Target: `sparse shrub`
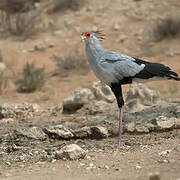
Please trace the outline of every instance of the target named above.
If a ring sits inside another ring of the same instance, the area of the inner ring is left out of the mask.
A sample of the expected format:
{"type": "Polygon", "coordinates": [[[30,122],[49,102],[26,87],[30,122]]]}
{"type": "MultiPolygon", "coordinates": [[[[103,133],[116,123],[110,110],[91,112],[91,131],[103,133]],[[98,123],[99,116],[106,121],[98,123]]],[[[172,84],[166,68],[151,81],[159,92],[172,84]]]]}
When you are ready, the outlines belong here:
{"type": "Polygon", "coordinates": [[[8,87],[9,82],[9,78],[6,76],[5,76],[3,72],[0,72],[0,94],[2,94],[4,90],[8,87]]]}
{"type": "Polygon", "coordinates": [[[35,0],[28,0],[30,1],[24,0],[5,0],[1,2],[0,3],[0,21],[1,21],[0,25],[3,32],[3,33],[10,34],[17,36],[23,37],[23,39],[26,39],[27,38],[35,32],[37,31],[37,25],[40,20],[40,15],[43,11],[43,9],[39,10],[35,9],[33,5],[34,5],[35,0]]]}
{"type": "Polygon", "coordinates": [[[84,2],[84,0],[52,0],[53,6],[52,11],[56,12],[57,11],[63,11],[68,9],[77,10],[81,7],[84,2]]]}
{"type": "Polygon", "coordinates": [[[180,33],[180,17],[168,17],[163,20],[157,23],[154,28],[153,32],[154,36],[157,41],[160,41],[166,38],[175,36],[176,35],[180,33]]]}
{"type": "Polygon", "coordinates": [[[75,55],[70,54],[72,55],[68,55],[61,57],[54,57],[56,62],[56,67],[55,71],[53,75],[56,75],[64,77],[69,75],[72,72],[76,72],[82,74],[86,74],[88,73],[90,69],[88,63],[87,65],[87,61],[82,55],[74,54],[75,55]]]}
{"type": "Polygon", "coordinates": [[[17,91],[20,92],[32,92],[41,89],[45,83],[45,71],[44,73],[45,68],[36,68],[34,64],[35,63],[29,63],[27,62],[24,67],[23,70],[22,75],[19,76],[15,78],[15,83],[17,86],[17,91]]]}

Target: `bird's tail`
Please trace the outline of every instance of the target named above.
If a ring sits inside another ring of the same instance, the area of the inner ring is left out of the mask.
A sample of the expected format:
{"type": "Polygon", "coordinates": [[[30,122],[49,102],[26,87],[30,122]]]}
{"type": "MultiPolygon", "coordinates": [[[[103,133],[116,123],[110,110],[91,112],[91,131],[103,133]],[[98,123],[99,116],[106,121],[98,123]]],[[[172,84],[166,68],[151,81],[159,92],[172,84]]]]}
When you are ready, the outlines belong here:
{"type": "Polygon", "coordinates": [[[177,73],[174,72],[170,70],[171,71],[166,71],[168,72],[164,75],[169,79],[173,79],[177,81],[180,81],[180,78],[177,73]]]}
{"type": "Polygon", "coordinates": [[[180,81],[180,78],[177,73],[171,70],[170,67],[166,66],[162,64],[156,63],[152,63],[148,62],[135,58],[137,63],[141,64],[145,64],[145,65],[144,69],[137,74],[136,75],[135,77],[142,79],[149,79],[154,77],[158,77],[162,78],[166,77],[168,79],[173,79],[177,81],[180,81]]]}

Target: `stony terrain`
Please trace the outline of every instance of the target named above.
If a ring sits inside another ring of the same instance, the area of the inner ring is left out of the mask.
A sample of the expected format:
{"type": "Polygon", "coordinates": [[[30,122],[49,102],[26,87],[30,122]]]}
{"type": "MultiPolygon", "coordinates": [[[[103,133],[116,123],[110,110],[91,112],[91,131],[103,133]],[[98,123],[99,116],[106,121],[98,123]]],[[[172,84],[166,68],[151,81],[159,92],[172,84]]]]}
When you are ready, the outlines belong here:
{"type": "Polygon", "coordinates": [[[166,17],[179,15],[180,5],[178,0],[164,0],[163,2],[154,0],[106,0],[93,0],[84,2],[79,10],[67,10],[63,12],[52,12],[52,7],[42,15],[41,25],[44,30],[25,40],[15,36],[2,37],[0,41],[0,47],[2,58],[0,54],[0,74],[2,70],[9,78],[21,71],[26,62],[34,62],[39,67],[45,66],[46,81],[45,86],[39,91],[31,93],[19,93],[12,81],[8,84],[8,88],[0,95],[0,179],[13,180],[27,179],[32,180],[51,179],[55,180],[60,179],[80,179],[145,180],[180,180],[180,152],[180,86],[178,82],[172,81],[151,82],[144,85],[138,84],[123,87],[125,99],[122,145],[121,147],[116,146],[118,126],[117,115],[117,107],[114,97],[108,87],[98,81],[91,71],[87,69],[76,69],[65,76],[55,76],[56,65],[54,59],[70,55],[81,57],[85,60],[84,47],[80,40],[81,31],[89,29],[95,30],[102,29],[106,36],[106,40],[102,42],[104,47],[111,50],[169,65],[176,72],[180,73],[179,59],[180,55],[179,35],[159,41],[153,40],[152,31],[155,24],[166,17]]]}
{"type": "Polygon", "coordinates": [[[132,86],[127,93],[127,104],[124,109],[124,128],[123,143],[121,147],[116,146],[118,130],[117,112],[115,111],[116,105],[114,98],[109,88],[99,82],[95,82],[90,88],[78,88],[68,98],[63,101],[62,105],[58,105],[49,109],[40,108],[37,104],[30,104],[26,103],[20,104],[1,104],[0,109],[1,124],[0,129],[0,139],[1,143],[0,148],[1,174],[2,178],[17,179],[21,177],[14,173],[15,169],[23,171],[22,178],[26,173],[37,171],[40,175],[33,175],[34,178],[41,179],[41,173],[48,168],[53,175],[47,175],[56,179],[60,178],[71,177],[75,172],[75,177],[80,178],[80,177],[90,179],[92,173],[101,179],[107,174],[111,179],[111,172],[114,180],[122,173],[122,179],[132,179],[131,173],[126,172],[126,163],[131,163],[132,174],[136,174],[136,179],[144,179],[154,177],[158,178],[162,176],[166,180],[164,172],[169,166],[173,166],[173,170],[169,171],[168,178],[177,179],[179,176],[177,170],[180,164],[179,160],[180,150],[180,101],[169,102],[159,98],[158,93],[149,89],[145,86],[140,84],[132,86]],[[155,167],[148,163],[151,161],[159,166],[155,172],[155,167]],[[62,174],[58,172],[59,166],[62,166],[62,174]],[[81,176],[77,175],[77,171],[81,171],[81,176]],[[141,170],[144,174],[137,175],[141,170]],[[70,174],[64,175],[67,170],[70,174]],[[137,109],[134,111],[133,105],[137,109]],[[150,171],[147,169],[150,165],[150,171]],[[58,174],[57,178],[54,174],[58,174]],[[53,174],[51,171],[53,167],[53,174]]]}

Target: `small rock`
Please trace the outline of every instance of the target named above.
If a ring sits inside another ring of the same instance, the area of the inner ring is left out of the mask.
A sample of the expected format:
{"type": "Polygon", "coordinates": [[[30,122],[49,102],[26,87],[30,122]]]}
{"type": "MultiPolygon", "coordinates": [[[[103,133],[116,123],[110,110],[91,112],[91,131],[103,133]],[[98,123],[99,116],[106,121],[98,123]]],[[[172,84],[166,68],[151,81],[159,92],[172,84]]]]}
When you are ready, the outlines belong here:
{"type": "Polygon", "coordinates": [[[91,137],[97,139],[107,138],[109,135],[108,131],[105,127],[97,126],[93,126],[95,127],[91,127],[91,137]]]}
{"type": "Polygon", "coordinates": [[[113,29],[116,31],[120,30],[119,29],[119,25],[116,23],[115,22],[113,29]]]}
{"type": "Polygon", "coordinates": [[[126,127],[126,131],[131,133],[135,131],[135,125],[136,127],[135,122],[131,122],[127,124],[126,127]]]}
{"type": "Polygon", "coordinates": [[[68,129],[62,125],[56,125],[54,126],[50,126],[43,129],[43,130],[49,137],[57,139],[61,138],[68,139],[73,137],[74,136],[72,132],[68,129]]]}
{"type": "Polygon", "coordinates": [[[106,169],[110,169],[108,165],[105,165],[104,168],[106,169]]]}
{"type": "MultiPolygon", "coordinates": [[[[180,118],[174,118],[175,129],[176,127],[178,130],[180,127],[180,118]]],[[[180,130],[179,130],[179,134],[180,134],[180,130]]]]}
{"type": "Polygon", "coordinates": [[[0,62],[3,62],[3,56],[1,50],[0,51],[0,62]]]}
{"type": "Polygon", "coordinates": [[[166,150],[164,151],[163,151],[159,153],[157,153],[161,156],[167,156],[167,154],[168,154],[173,150],[166,150]]]}
{"type": "Polygon", "coordinates": [[[97,167],[91,162],[87,168],[86,169],[86,170],[95,169],[97,167]]]}
{"type": "Polygon", "coordinates": [[[122,34],[119,36],[119,41],[122,42],[126,41],[128,38],[126,35],[122,34]]]}
{"type": "Polygon", "coordinates": [[[33,49],[35,50],[33,51],[44,51],[47,47],[48,46],[44,43],[40,43],[35,45],[34,45],[33,49]]]}
{"type": "Polygon", "coordinates": [[[26,156],[22,155],[20,157],[19,155],[19,160],[22,161],[24,161],[25,157],[26,156]]]}
{"type": "Polygon", "coordinates": [[[115,98],[110,88],[110,87],[99,81],[97,82],[95,82],[93,83],[91,88],[94,94],[95,98],[95,99],[99,101],[100,100],[105,101],[109,103],[110,103],[114,102],[115,98]]]}
{"type": "Polygon", "coordinates": [[[33,48],[29,49],[28,48],[28,52],[35,52],[35,49],[33,48]]]}
{"type": "Polygon", "coordinates": [[[55,116],[57,116],[57,115],[62,113],[63,109],[61,102],[60,104],[58,104],[55,106],[51,108],[50,109],[50,113],[55,116]]]}
{"type": "Polygon", "coordinates": [[[50,42],[48,46],[50,47],[48,48],[52,48],[55,47],[55,43],[54,42],[50,42]]]}
{"type": "Polygon", "coordinates": [[[177,145],[174,149],[175,151],[180,152],[180,145],[177,145]]]}
{"type": "Polygon", "coordinates": [[[12,164],[10,162],[6,162],[6,165],[10,166],[12,164]]]}
{"type": "Polygon", "coordinates": [[[161,178],[160,174],[157,172],[153,173],[150,173],[149,176],[149,180],[160,180],[161,178]]]}
{"type": "Polygon", "coordinates": [[[136,164],[136,168],[137,170],[143,168],[141,166],[137,165],[136,164]]]}
{"type": "Polygon", "coordinates": [[[70,144],[72,145],[68,145],[64,146],[61,150],[60,148],[60,151],[56,151],[55,154],[56,159],[64,159],[75,160],[84,158],[86,156],[87,152],[77,145],[75,144],[70,144]]]}
{"type": "Polygon", "coordinates": [[[127,146],[132,146],[132,145],[129,141],[125,141],[124,145],[125,144],[127,146]]]}
{"type": "Polygon", "coordinates": [[[91,135],[91,131],[90,127],[84,127],[82,128],[73,130],[72,132],[76,138],[82,138],[89,137],[91,135]]]}
{"type": "Polygon", "coordinates": [[[27,118],[28,116],[32,116],[34,112],[35,113],[39,112],[39,106],[36,104],[26,103],[12,104],[8,104],[4,103],[6,104],[0,104],[0,119],[5,118],[16,118],[23,117],[27,118]]]}
{"type": "Polygon", "coordinates": [[[160,116],[152,120],[152,124],[155,124],[157,127],[156,126],[157,130],[165,130],[174,128],[175,124],[175,120],[176,118],[171,117],[173,118],[168,118],[164,116],[160,116]]]}
{"type": "Polygon", "coordinates": [[[70,112],[75,111],[79,109],[89,102],[90,100],[94,99],[94,96],[90,89],[84,88],[79,88],[77,89],[73,92],[71,96],[63,100],[63,112],[70,112]]]}
{"type": "Polygon", "coordinates": [[[6,69],[6,65],[2,62],[0,62],[0,73],[1,73],[6,69]]]}
{"type": "Polygon", "coordinates": [[[133,100],[128,100],[127,102],[127,106],[130,110],[132,112],[136,112],[140,111],[144,109],[144,106],[139,99],[131,99],[133,100]]]}
{"type": "Polygon", "coordinates": [[[89,112],[87,113],[91,115],[95,115],[101,113],[102,113],[107,109],[108,111],[109,107],[107,103],[107,102],[101,100],[99,101],[93,101],[88,104],[84,106],[84,110],[89,112]]]}
{"type": "Polygon", "coordinates": [[[135,127],[136,131],[136,132],[141,133],[149,133],[149,131],[148,127],[146,127],[142,125],[136,125],[136,129],[135,127]]]}
{"type": "Polygon", "coordinates": [[[28,128],[24,127],[22,128],[18,128],[14,130],[14,134],[18,136],[21,136],[26,137],[32,139],[45,140],[46,138],[46,134],[38,127],[30,127],[28,128]]]}
{"type": "MultiPolygon", "coordinates": [[[[132,99],[139,102],[135,103],[134,104],[135,107],[137,104],[140,104],[144,106],[147,106],[156,104],[159,100],[159,93],[158,93],[155,91],[150,89],[144,85],[142,84],[133,84],[135,85],[131,85],[131,86],[128,92],[127,91],[127,96],[126,100],[127,106],[130,102],[131,104],[132,99]]],[[[133,108],[132,106],[131,108],[133,108]]],[[[140,110],[142,110],[141,108],[140,110]]]]}

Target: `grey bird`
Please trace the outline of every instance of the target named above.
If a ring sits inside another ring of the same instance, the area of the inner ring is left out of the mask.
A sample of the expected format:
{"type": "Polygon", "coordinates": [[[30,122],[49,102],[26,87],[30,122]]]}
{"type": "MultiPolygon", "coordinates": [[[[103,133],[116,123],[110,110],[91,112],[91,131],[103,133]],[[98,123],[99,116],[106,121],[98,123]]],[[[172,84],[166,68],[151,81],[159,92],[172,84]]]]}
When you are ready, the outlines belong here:
{"type": "Polygon", "coordinates": [[[134,81],[141,80],[148,80],[156,78],[158,79],[170,79],[180,81],[178,74],[174,72],[168,67],[162,64],[145,61],[140,59],[115,52],[109,51],[105,49],[101,46],[100,42],[103,38],[103,34],[99,31],[95,32],[91,31],[86,31],[81,33],[81,39],[84,40],[85,44],[86,55],[89,63],[94,73],[99,79],[110,87],[116,98],[119,109],[119,128],[118,145],[122,144],[121,143],[122,125],[122,120],[123,116],[122,107],[124,105],[124,101],[122,93],[122,85],[130,84],[134,81]]]}

